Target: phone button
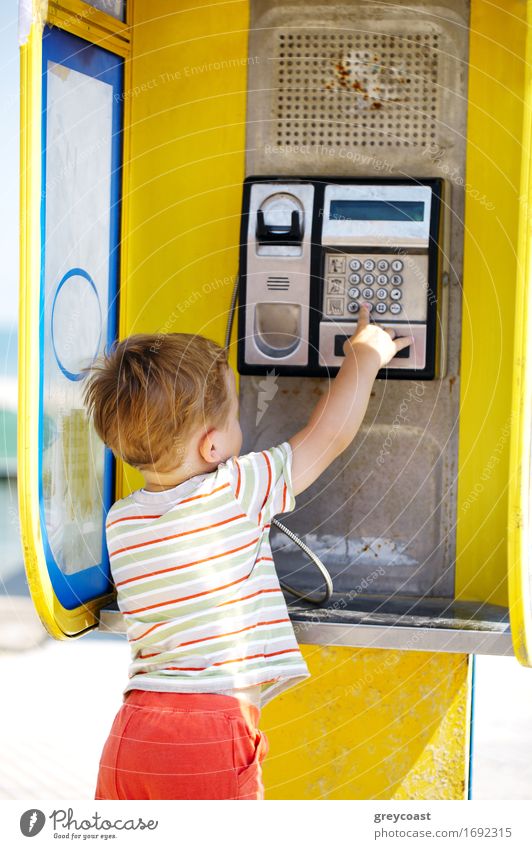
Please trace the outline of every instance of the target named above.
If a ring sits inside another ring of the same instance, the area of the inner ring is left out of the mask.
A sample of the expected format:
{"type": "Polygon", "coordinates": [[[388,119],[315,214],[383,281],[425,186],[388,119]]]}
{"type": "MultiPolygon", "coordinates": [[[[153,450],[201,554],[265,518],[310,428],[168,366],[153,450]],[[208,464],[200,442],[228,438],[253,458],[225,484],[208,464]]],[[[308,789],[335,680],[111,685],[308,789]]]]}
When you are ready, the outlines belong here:
{"type": "Polygon", "coordinates": [[[395,315],[399,314],[400,313],[402,308],[400,304],[396,302],[395,302],[391,304],[390,305],[390,312],[395,315]]]}
{"type": "MultiPolygon", "coordinates": [[[[344,298],[334,298],[328,297],[326,304],[326,314],[332,316],[341,316],[344,312],[344,298]]],[[[282,307],[285,305],[281,303],[277,306],[282,307]]]]}
{"type": "Polygon", "coordinates": [[[357,259],[353,259],[349,262],[349,266],[352,271],[358,271],[361,267],[361,262],[357,259]]]}
{"type": "Polygon", "coordinates": [[[343,295],[344,291],[344,279],[336,277],[331,277],[327,279],[327,293],[333,295],[343,295]]]}
{"type": "Polygon", "coordinates": [[[408,358],[410,355],[410,346],[407,347],[402,349],[397,353],[393,359],[400,358],[408,358]]]}
{"type": "Polygon", "coordinates": [[[329,273],[336,274],[345,274],[345,257],[337,256],[328,256],[328,267],[329,273]]]}
{"type": "Polygon", "coordinates": [[[394,289],[390,290],[390,296],[392,300],[397,301],[401,299],[402,295],[402,293],[400,289],[394,289]]]}
{"type": "Polygon", "coordinates": [[[399,272],[403,270],[403,262],[400,260],[395,260],[391,262],[391,267],[394,272],[399,272]]]}
{"type": "Polygon", "coordinates": [[[356,287],[352,287],[348,289],[348,296],[351,298],[356,299],[360,297],[360,290],[356,287]]]}
{"type": "Polygon", "coordinates": [[[385,285],[388,283],[388,279],[387,275],[383,274],[379,274],[377,278],[377,281],[380,286],[385,285]]]}
{"type": "Polygon", "coordinates": [[[378,288],[376,294],[377,294],[377,298],[381,300],[385,300],[387,297],[387,290],[383,288],[378,288]]]}
{"type": "Polygon", "coordinates": [[[392,275],[390,280],[391,284],[395,286],[400,285],[403,283],[403,277],[399,274],[395,274],[393,275],[392,275]]]}
{"type": "Polygon", "coordinates": [[[376,312],[380,314],[384,314],[387,310],[387,306],[386,304],[382,302],[378,302],[375,308],[376,312]]]}
{"type": "Polygon", "coordinates": [[[361,280],[361,278],[359,274],[355,273],[356,274],[351,274],[349,277],[349,282],[353,284],[359,284],[361,280]]]}
{"type": "Polygon", "coordinates": [[[388,261],[384,260],[379,260],[377,264],[377,268],[381,271],[387,271],[389,267],[389,265],[388,261]]]}
{"type": "Polygon", "coordinates": [[[370,271],[374,270],[375,266],[375,264],[374,260],[370,259],[366,259],[364,262],[364,268],[366,271],[370,271]]]}
{"type": "Polygon", "coordinates": [[[334,355],[337,357],[341,357],[345,356],[343,349],[345,342],[349,337],[346,335],[335,335],[334,342],[334,355]]]}
{"type": "Polygon", "coordinates": [[[359,310],[359,306],[358,302],[354,301],[352,302],[348,302],[347,307],[348,312],[353,313],[357,313],[359,310]]]}

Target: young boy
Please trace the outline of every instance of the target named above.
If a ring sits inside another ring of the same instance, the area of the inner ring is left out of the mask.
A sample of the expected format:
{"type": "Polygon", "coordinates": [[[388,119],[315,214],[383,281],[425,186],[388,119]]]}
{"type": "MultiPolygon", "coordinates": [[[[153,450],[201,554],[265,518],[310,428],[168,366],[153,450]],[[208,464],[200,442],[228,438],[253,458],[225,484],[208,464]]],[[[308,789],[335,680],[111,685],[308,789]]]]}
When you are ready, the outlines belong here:
{"type": "Polygon", "coordinates": [[[122,341],[90,371],[84,395],[97,432],[118,457],[142,471],[146,486],[112,505],[106,521],[107,543],[118,605],[125,618],[132,659],[123,699],[102,752],[95,799],[263,799],[261,764],[269,746],[258,725],[261,706],[310,674],[298,647],[275,570],[269,540],[271,518],[294,509],[295,496],[307,488],[352,441],[363,419],[377,371],[412,340],[371,324],[367,307],[362,307],[356,333],[344,343],[345,359],[328,392],[316,406],[306,426],[287,441],[266,451],[238,456],[242,443],[235,378],[222,347],[202,337],[183,334],[161,336],[135,335],[122,341]]]}

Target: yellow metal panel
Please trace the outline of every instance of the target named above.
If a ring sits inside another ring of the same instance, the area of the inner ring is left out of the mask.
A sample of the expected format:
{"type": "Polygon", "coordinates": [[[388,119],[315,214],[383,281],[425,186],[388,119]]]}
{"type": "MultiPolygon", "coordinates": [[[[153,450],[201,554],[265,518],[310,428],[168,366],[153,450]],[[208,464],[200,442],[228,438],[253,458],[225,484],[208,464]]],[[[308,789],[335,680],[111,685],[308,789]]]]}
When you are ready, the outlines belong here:
{"type": "Polygon", "coordinates": [[[48,633],[57,639],[78,636],[98,623],[97,611],[101,605],[110,602],[112,595],[71,610],[63,607],[56,598],[49,578],[42,542],[39,511],[38,465],[39,373],[39,305],[41,232],[40,226],[41,178],[41,105],[42,29],[38,21],[32,25],[29,38],[20,51],[21,87],[21,122],[20,259],[19,346],[18,372],[20,376],[18,404],[18,492],[21,535],[26,573],[31,594],[37,612],[48,633]]]}
{"type": "MultiPolygon", "coordinates": [[[[130,85],[124,93],[130,112],[129,192],[125,198],[128,207],[123,246],[127,253],[123,262],[121,297],[121,335],[139,332],[197,332],[223,343],[229,303],[238,267],[239,216],[244,175],[248,15],[247,1],[213,5],[205,0],[193,4],[171,0],[160,0],[155,11],[153,3],[136,0],[132,10],[133,37],[130,85]]],[[[140,484],[142,478],[131,469],[125,469],[123,493],[140,484]]]]}
{"type": "MultiPolygon", "coordinates": [[[[155,9],[147,0],[136,0],[133,7],[131,78],[125,89],[130,111],[128,173],[125,195],[120,333],[180,331],[202,333],[222,343],[234,276],[237,270],[241,187],[245,169],[245,129],[248,8],[246,2],[188,4],[174,0],[161,0],[155,9]]],[[[464,798],[469,707],[469,677],[467,657],[455,655],[310,647],[303,647],[313,678],[266,706],[262,724],[270,738],[271,752],[265,764],[266,793],[268,798],[464,798]]],[[[123,493],[141,483],[141,477],[124,471],[123,493]]]]}
{"type": "MultiPolygon", "coordinates": [[[[122,176],[120,222],[120,262],[118,296],[118,335],[120,339],[128,334],[127,325],[127,299],[129,288],[127,284],[127,273],[129,258],[128,248],[129,216],[130,206],[131,170],[130,166],[131,158],[131,97],[125,95],[132,90],[133,62],[130,50],[124,60],[124,88],[123,111],[122,148],[122,176]]],[[[123,463],[120,458],[116,458],[115,489],[116,498],[122,498],[124,494],[141,485],[142,481],[138,472],[123,463]]],[[[126,6],[126,16],[129,24],[132,19],[133,1],[129,0],[126,6]]],[[[133,42],[134,32],[132,26],[129,30],[131,48],[133,42]]]]}
{"type": "Polygon", "coordinates": [[[57,26],[92,43],[96,44],[121,56],[127,56],[129,52],[129,29],[127,23],[122,22],[89,5],[81,0],[48,0],[47,21],[52,25],[57,26]]]}
{"type": "Polygon", "coordinates": [[[532,3],[527,4],[529,26],[528,33],[522,155],[517,289],[515,319],[515,339],[512,414],[513,418],[510,463],[508,568],[511,627],[515,654],[522,664],[532,666],[531,539],[530,535],[531,505],[532,374],[531,280],[532,268],[532,172],[531,167],[532,139],[532,33],[530,26],[532,19],[532,3]]]}
{"type": "Polygon", "coordinates": [[[526,23],[525,16],[526,4],[512,0],[473,0],[471,10],[468,125],[466,185],[464,283],[459,441],[459,480],[458,493],[456,595],[461,599],[484,600],[503,605],[508,604],[506,539],[507,533],[509,454],[511,422],[511,396],[515,301],[516,257],[518,222],[526,23]]]}
{"type": "Polygon", "coordinates": [[[174,0],[160,0],[155,17],[153,4],[137,0],[133,8],[134,35],[131,89],[125,93],[131,107],[129,223],[127,233],[127,301],[122,306],[127,333],[160,330],[204,333],[222,343],[228,306],[238,264],[239,216],[244,169],[247,42],[248,10],[246,1],[213,5],[207,2],[188,4],[174,0]]]}
{"type": "Polygon", "coordinates": [[[468,657],[461,655],[305,646],[303,650],[312,675],[308,682],[280,696],[263,709],[261,724],[270,741],[270,751],[263,767],[267,799],[462,799],[466,793],[468,727],[468,657]]]}

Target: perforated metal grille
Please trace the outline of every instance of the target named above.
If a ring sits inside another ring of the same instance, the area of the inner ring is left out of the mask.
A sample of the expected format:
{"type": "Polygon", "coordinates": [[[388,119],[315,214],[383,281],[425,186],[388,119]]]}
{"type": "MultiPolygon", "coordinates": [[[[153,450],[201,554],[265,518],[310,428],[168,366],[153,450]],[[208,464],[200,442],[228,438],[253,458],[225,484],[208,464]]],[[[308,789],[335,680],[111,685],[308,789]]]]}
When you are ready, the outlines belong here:
{"type": "Polygon", "coordinates": [[[439,35],[431,33],[392,35],[375,32],[359,33],[300,31],[296,33],[279,32],[277,37],[275,118],[276,122],[276,144],[281,145],[370,146],[426,146],[436,141],[440,99],[437,86],[438,73],[439,35]]]}

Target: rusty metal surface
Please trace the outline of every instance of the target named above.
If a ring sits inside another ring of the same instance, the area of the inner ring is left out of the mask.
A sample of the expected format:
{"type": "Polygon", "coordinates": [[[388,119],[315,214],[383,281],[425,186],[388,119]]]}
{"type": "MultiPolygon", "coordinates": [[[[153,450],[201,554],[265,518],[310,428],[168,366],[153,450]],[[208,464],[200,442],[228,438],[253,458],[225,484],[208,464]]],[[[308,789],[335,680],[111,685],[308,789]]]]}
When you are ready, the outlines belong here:
{"type": "MultiPolygon", "coordinates": [[[[364,581],[369,583],[371,591],[453,596],[454,537],[453,533],[456,467],[456,436],[453,425],[458,399],[458,381],[417,382],[376,382],[363,427],[352,444],[307,491],[298,496],[295,511],[284,518],[285,523],[305,540],[331,570],[338,590],[348,590],[364,581]]],[[[241,377],[241,415],[244,433],[254,433],[245,443],[243,451],[267,447],[289,437],[305,424],[315,403],[327,389],[327,380],[317,379],[277,378],[277,390],[258,426],[254,428],[260,401],[262,379],[258,377],[241,377]]],[[[293,550],[284,538],[274,533],[272,543],[286,554],[293,550]]]]}
{"type": "Polygon", "coordinates": [[[468,3],[458,0],[444,0],[436,6],[419,0],[406,3],[327,3],[305,0],[280,3],[275,0],[251,0],[248,89],[248,173],[295,174],[298,158],[304,157],[306,173],[318,175],[325,173],[366,176],[367,172],[400,175],[432,176],[434,164],[442,159],[456,167],[463,156],[466,99],[468,3]],[[335,169],[323,172],[324,160],[328,159],[335,169]]]}

